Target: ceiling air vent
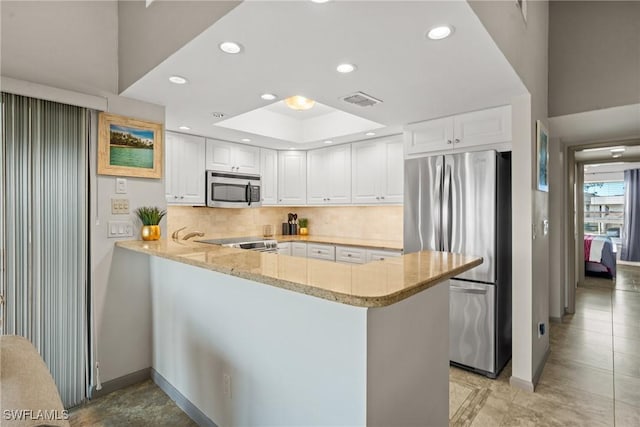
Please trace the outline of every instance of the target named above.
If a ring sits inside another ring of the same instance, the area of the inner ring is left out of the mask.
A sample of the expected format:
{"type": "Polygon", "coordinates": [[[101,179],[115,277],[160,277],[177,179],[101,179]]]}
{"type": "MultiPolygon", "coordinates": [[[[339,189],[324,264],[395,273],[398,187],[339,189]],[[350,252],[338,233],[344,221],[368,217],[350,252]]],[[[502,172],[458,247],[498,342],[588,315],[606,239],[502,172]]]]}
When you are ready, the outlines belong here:
{"type": "Polygon", "coordinates": [[[358,92],[342,97],[341,99],[346,102],[352,104],[362,107],[367,107],[382,103],[382,101],[373,97],[362,92],[358,92]]]}

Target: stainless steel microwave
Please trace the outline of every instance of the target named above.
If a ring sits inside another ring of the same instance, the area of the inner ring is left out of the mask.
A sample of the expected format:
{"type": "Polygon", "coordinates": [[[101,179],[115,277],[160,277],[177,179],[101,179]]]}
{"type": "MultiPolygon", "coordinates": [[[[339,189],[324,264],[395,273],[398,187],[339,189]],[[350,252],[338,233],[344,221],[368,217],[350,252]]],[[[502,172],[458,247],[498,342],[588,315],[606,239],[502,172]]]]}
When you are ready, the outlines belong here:
{"type": "Polygon", "coordinates": [[[206,173],[206,186],[207,206],[212,207],[236,208],[257,207],[261,206],[261,175],[247,174],[208,170],[206,173]]]}

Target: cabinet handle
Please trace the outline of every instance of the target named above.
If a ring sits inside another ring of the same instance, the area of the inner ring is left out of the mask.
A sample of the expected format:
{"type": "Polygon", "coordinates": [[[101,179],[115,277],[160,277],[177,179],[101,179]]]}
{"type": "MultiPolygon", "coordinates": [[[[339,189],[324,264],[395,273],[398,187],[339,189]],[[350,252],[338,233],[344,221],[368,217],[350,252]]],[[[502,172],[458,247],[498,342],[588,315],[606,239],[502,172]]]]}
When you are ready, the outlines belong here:
{"type": "Polygon", "coordinates": [[[351,254],[347,254],[347,257],[352,257],[352,255],[351,254]]]}
{"type": "Polygon", "coordinates": [[[380,200],[380,197],[378,196],[376,196],[376,200],[380,200]]]}
{"type": "Polygon", "coordinates": [[[455,141],[456,144],[461,142],[462,141],[458,138],[456,138],[455,141]]]}
{"type": "Polygon", "coordinates": [[[327,198],[327,201],[330,201],[330,198],[327,198]]]}
{"type": "Polygon", "coordinates": [[[180,199],[184,199],[184,196],[180,196],[180,199]]]}
{"type": "Polygon", "coordinates": [[[386,198],[383,196],[379,197],[383,200],[386,198]]]}
{"type": "Polygon", "coordinates": [[[384,257],[380,257],[379,260],[381,260],[381,261],[386,259],[384,257]]]}
{"type": "Polygon", "coordinates": [[[452,144],[452,140],[448,139],[447,142],[447,144],[452,144]]]}
{"type": "Polygon", "coordinates": [[[174,199],[177,199],[179,197],[176,195],[174,195],[174,199]]]}

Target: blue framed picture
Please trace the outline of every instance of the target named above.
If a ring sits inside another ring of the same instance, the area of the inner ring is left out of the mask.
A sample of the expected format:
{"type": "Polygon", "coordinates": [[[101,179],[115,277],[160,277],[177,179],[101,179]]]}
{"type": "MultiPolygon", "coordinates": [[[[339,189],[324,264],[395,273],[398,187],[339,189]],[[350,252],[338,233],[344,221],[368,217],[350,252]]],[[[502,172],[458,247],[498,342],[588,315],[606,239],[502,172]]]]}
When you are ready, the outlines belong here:
{"type": "Polygon", "coordinates": [[[540,120],[536,120],[537,142],[537,188],[539,191],[548,192],[549,190],[548,163],[549,165],[549,142],[548,131],[541,122],[540,120]]]}

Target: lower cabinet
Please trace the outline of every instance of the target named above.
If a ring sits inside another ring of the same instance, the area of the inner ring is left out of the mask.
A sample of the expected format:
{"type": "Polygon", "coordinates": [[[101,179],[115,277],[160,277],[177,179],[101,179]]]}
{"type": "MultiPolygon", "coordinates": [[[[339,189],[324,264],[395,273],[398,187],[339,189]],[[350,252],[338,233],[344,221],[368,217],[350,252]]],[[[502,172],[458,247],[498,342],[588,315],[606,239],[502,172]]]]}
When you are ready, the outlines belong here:
{"type": "Polygon", "coordinates": [[[389,250],[370,248],[313,243],[297,242],[280,242],[278,245],[278,254],[300,257],[304,257],[344,263],[358,264],[362,264],[374,261],[380,261],[385,259],[402,255],[402,250],[389,250]]]}
{"type": "Polygon", "coordinates": [[[301,257],[307,257],[307,245],[306,243],[296,242],[292,242],[291,245],[291,251],[290,255],[292,256],[301,257]]]}
{"type": "Polygon", "coordinates": [[[291,255],[291,243],[289,242],[280,242],[282,243],[278,243],[277,248],[278,254],[285,255],[291,255]]]}
{"type": "Polygon", "coordinates": [[[320,259],[330,261],[335,261],[335,246],[326,244],[307,243],[307,257],[310,258],[320,259]]]}

